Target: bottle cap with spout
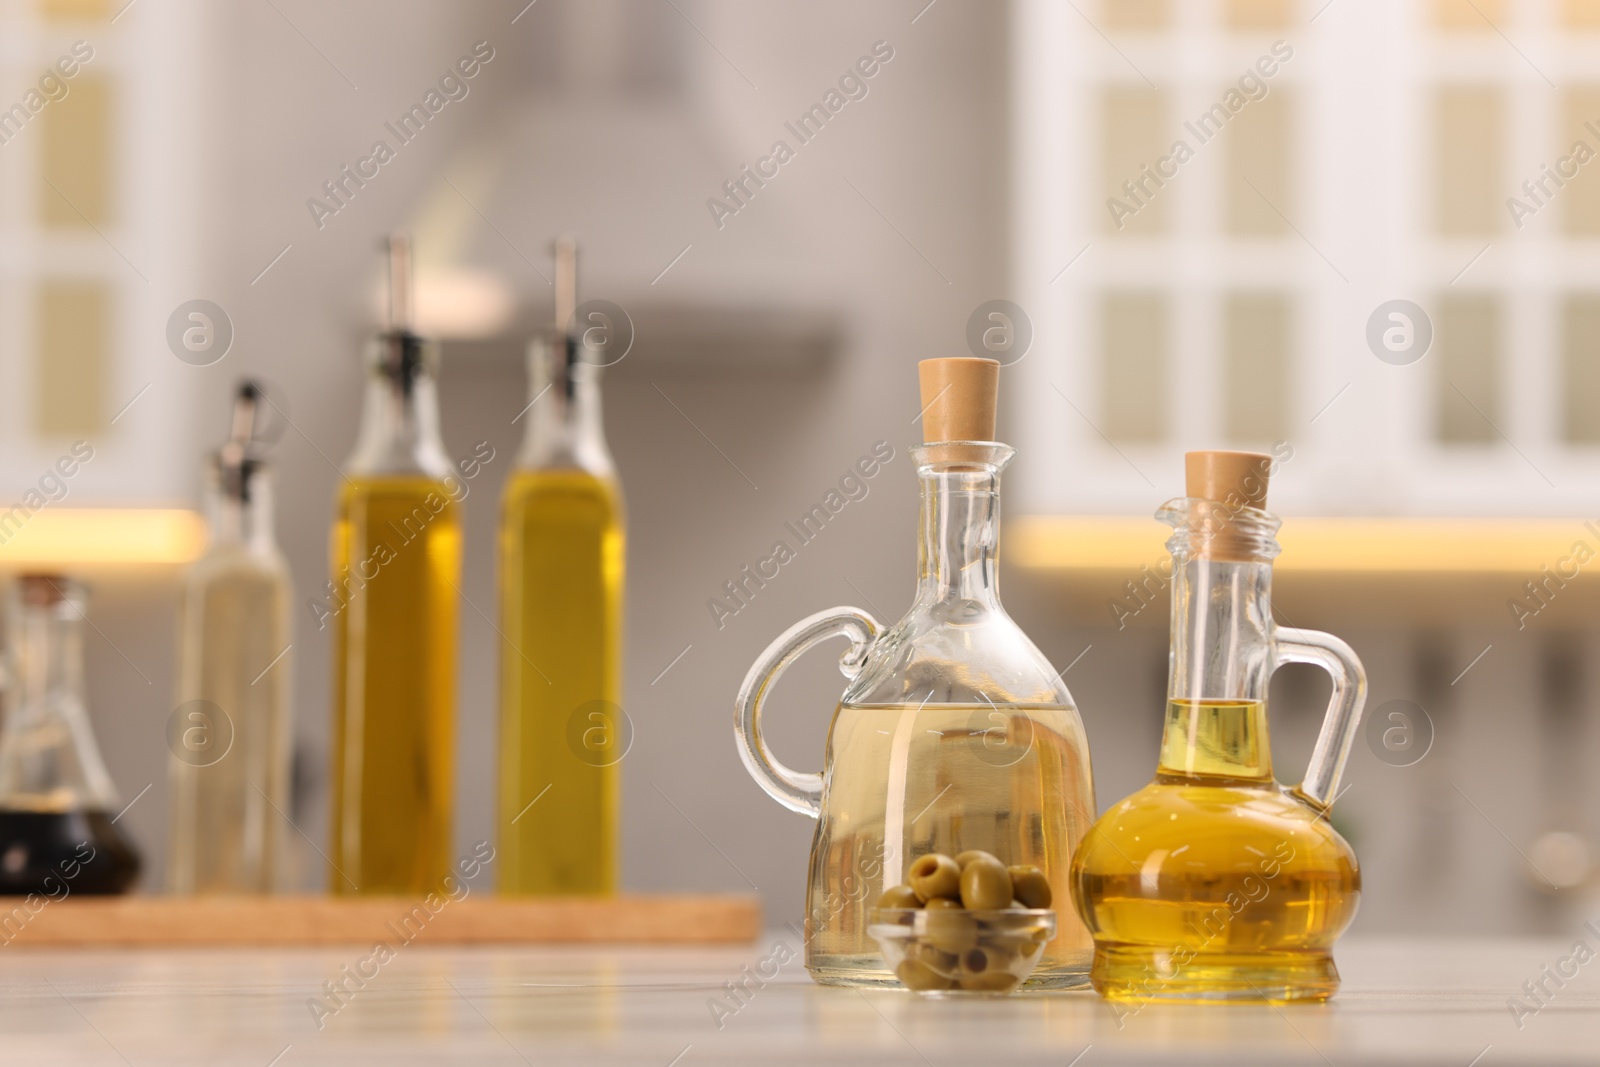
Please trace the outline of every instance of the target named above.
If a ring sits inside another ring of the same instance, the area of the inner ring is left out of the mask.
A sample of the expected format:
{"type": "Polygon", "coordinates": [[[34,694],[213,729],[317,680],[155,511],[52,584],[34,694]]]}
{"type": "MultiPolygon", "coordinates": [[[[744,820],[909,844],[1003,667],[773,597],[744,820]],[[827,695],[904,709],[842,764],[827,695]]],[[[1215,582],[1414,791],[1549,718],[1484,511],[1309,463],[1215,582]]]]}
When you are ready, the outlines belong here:
{"type": "Polygon", "coordinates": [[[414,333],[415,295],[412,280],[412,246],[408,234],[395,231],[387,240],[387,307],[384,326],[369,342],[367,389],[356,447],[344,468],[345,475],[423,475],[439,480],[449,475],[453,468],[440,437],[436,380],[440,358],[439,344],[414,333]]]}
{"type": "Polygon", "coordinates": [[[415,304],[412,241],[405,231],[394,231],[385,242],[387,278],[384,328],[377,335],[373,349],[374,370],[408,390],[420,372],[437,372],[438,350],[435,344],[425,341],[414,332],[415,304]]]}
{"type": "Polygon", "coordinates": [[[610,477],[614,466],[603,435],[598,388],[603,364],[584,357],[597,351],[587,346],[577,320],[577,243],[571,236],[563,236],[553,241],[555,307],[553,328],[534,333],[527,350],[531,414],[517,462],[520,468],[576,467],[598,475],[610,477]]]}
{"type": "Polygon", "coordinates": [[[408,234],[403,231],[396,231],[387,238],[387,309],[386,332],[395,333],[409,333],[412,328],[413,297],[412,288],[411,241],[408,234]]]}
{"type": "Polygon", "coordinates": [[[248,379],[240,382],[235,392],[228,440],[212,455],[220,491],[226,498],[242,503],[251,502],[252,482],[264,465],[252,446],[259,410],[261,391],[256,382],[248,379]]]}
{"type": "Polygon", "coordinates": [[[568,234],[553,241],[552,249],[555,265],[554,276],[554,320],[552,329],[546,333],[536,334],[529,347],[530,368],[536,389],[551,384],[559,387],[559,392],[570,399],[578,373],[574,366],[580,362],[577,325],[575,321],[577,305],[577,248],[575,239],[568,234]]]}
{"type": "Polygon", "coordinates": [[[575,332],[577,256],[576,240],[570,235],[564,235],[554,240],[553,249],[555,264],[555,333],[559,336],[569,336],[575,332]]]}

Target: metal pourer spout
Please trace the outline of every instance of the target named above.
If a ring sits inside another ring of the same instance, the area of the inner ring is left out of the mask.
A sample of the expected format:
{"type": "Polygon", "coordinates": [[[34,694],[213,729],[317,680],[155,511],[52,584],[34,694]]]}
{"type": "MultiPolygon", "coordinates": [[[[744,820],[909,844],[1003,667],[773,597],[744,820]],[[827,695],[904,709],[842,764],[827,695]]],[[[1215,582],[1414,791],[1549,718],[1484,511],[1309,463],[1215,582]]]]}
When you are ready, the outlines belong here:
{"type": "Polygon", "coordinates": [[[253,451],[256,423],[261,415],[261,386],[246,378],[234,392],[234,411],[227,430],[227,439],[212,457],[219,489],[224,496],[235,501],[249,501],[251,492],[251,479],[261,467],[261,460],[253,451]]]}
{"type": "Polygon", "coordinates": [[[411,331],[413,320],[412,250],[409,234],[398,230],[388,238],[388,332],[407,333],[411,331]]]}
{"type": "Polygon", "coordinates": [[[259,385],[250,379],[240,382],[235,395],[228,440],[222,445],[217,454],[223,492],[231,498],[243,501],[249,499],[251,476],[260,464],[250,453],[262,395],[259,385]]]}
{"type": "Polygon", "coordinates": [[[555,240],[553,247],[555,263],[555,331],[558,336],[563,336],[575,329],[574,317],[576,309],[577,261],[577,248],[575,239],[568,234],[555,240]]]}
{"type": "Polygon", "coordinates": [[[251,379],[240,382],[236,393],[232,412],[229,437],[221,449],[225,462],[235,466],[244,459],[253,436],[255,423],[257,419],[260,394],[259,386],[251,379]]]}
{"type": "Polygon", "coordinates": [[[414,333],[414,322],[416,314],[412,240],[407,232],[397,231],[390,235],[386,243],[388,304],[385,328],[380,332],[372,349],[372,368],[376,374],[390,383],[404,399],[410,397],[420,374],[436,370],[437,351],[414,333]]]}
{"type": "Polygon", "coordinates": [[[577,248],[575,239],[568,234],[555,239],[552,247],[555,263],[555,327],[551,337],[555,366],[550,369],[552,373],[560,373],[561,393],[569,404],[576,395],[575,367],[579,360],[579,336],[581,331],[575,319],[577,302],[577,248]]]}

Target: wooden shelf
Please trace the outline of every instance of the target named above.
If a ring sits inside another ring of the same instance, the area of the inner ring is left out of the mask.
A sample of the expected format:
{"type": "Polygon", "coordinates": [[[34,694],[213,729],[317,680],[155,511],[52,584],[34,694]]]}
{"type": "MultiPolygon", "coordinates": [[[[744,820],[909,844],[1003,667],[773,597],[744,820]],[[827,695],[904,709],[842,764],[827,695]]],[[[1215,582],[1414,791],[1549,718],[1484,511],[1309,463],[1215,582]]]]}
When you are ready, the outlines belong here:
{"type": "Polygon", "coordinates": [[[761,905],[755,896],[654,895],[607,898],[498,899],[481,895],[446,901],[433,912],[420,900],[400,898],[260,897],[180,897],[166,896],[95,898],[72,896],[58,902],[36,897],[31,914],[24,897],[0,898],[0,941],[9,947],[204,946],[302,946],[417,942],[430,945],[586,943],[713,944],[753,942],[761,928],[761,905]]]}

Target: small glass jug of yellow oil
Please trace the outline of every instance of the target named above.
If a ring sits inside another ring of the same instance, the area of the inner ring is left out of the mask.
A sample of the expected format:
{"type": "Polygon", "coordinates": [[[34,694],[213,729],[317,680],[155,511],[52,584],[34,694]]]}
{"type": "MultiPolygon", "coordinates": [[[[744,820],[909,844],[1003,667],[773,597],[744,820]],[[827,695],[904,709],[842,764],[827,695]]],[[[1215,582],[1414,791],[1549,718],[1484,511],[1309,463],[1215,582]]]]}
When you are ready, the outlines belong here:
{"type": "Polygon", "coordinates": [[[1156,515],[1176,529],[1168,544],[1173,560],[1171,647],[1167,713],[1155,781],[1108,810],[1077,850],[1071,870],[1075,902],[1096,943],[1091,982],[1102,995],[1124,1002],[1176,999],[1296,1001],[1326,999],[1339,985],[1331,947],[1354,917],[1361,887],[1356,857],[1327,819],[1366,694],[1364,668],[1346,643],[1328,634],[1276,626],[1269,601],[1278,519],[1262,509],[1273,457],[1258,453],[1196,452],[1187,454],[1188,497],[1168,502],[1156,515]],[[1333,676],[1333,695],[1303,783],[1287,789],[1275,780],[1269,751],[1265,700],[1270,676],[1284,662],[1315,663],[1333,676]]]}
{"type": "Polygon", "coordinates": [[[921,362],[924,446],[911,449],[922,491],[917,595],[905,617],[888,628],[857,608],[838,608],[805,618],[777,639],[753,665],[738,696],[734,721],[741,758],[758,783],[784,806],[818,819],[810,857],[805,925],[806,965],[814,980],[829,985],[893,985],[897,980],[868,931],[872,911],[885,891],[904,882],[918,857],[982,849],[1009,865],[1038,867],[1050,882],[1059,923],[1029,984],[1050,989],[1086,985],[1091,948],[1087,930],[1066,905],[1071,855],[1096,813],[1089,758],[1079,714],[1058,672],[1001,607],[996,586],[1000,475],[1013,450],[993,440],[997,362],[963,357],[921,362]],[[832,636],[851,642],[840,668],[850,680],[831,721],[821,774],[795,772],[776,760],[762,736],[762,707],[777,677],[805,650],[832,636]]]}

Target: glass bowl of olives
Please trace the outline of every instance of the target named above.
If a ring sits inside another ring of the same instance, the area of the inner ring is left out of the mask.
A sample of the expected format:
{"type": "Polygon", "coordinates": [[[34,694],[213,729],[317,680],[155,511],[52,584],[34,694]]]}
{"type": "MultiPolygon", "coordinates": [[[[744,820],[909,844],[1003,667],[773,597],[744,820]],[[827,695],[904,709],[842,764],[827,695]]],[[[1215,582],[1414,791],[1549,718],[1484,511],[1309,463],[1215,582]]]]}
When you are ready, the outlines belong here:
{"type": "Polygon", "coordinates": [[[886,890],[872,913],[868,932],[877,942],[888,965],[906,987],[924,996],[1001,995],[1014,991],[1030,976],[1057,928],[1050,886],[1041,869],[1031,866],[1007,866],[988,852],[968,851],[952,857],[939,853],[924,854],[911,864],[908,883],[886,890]]]}

